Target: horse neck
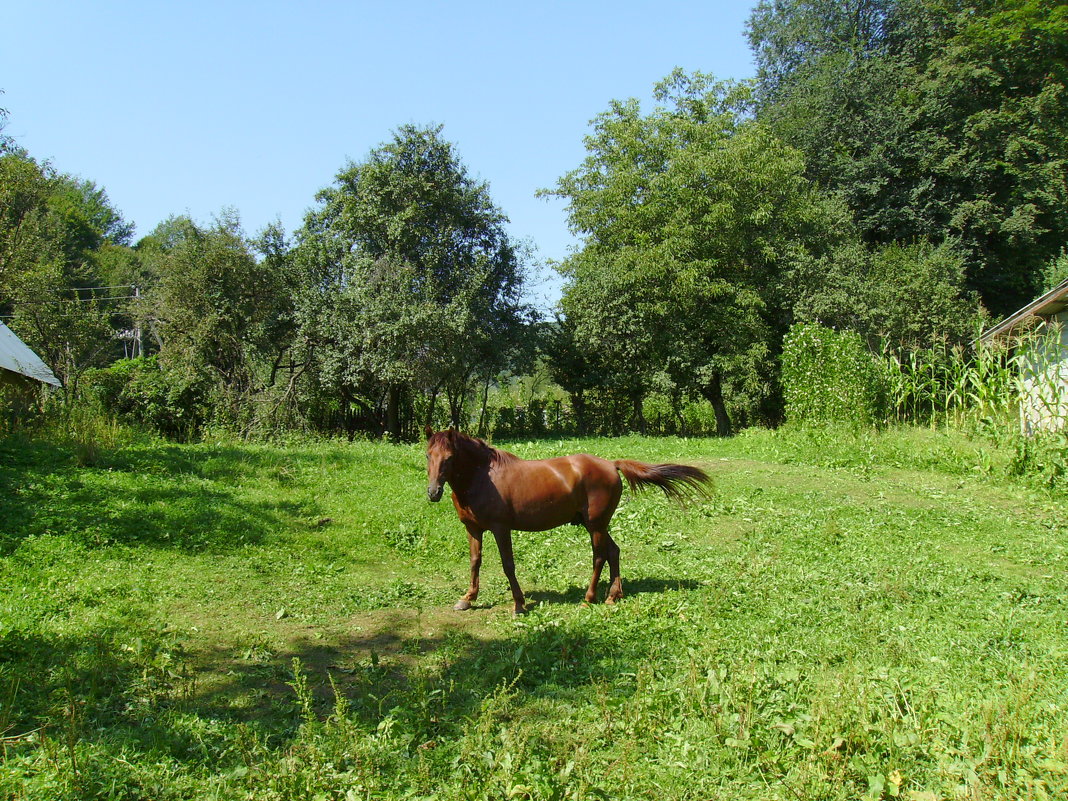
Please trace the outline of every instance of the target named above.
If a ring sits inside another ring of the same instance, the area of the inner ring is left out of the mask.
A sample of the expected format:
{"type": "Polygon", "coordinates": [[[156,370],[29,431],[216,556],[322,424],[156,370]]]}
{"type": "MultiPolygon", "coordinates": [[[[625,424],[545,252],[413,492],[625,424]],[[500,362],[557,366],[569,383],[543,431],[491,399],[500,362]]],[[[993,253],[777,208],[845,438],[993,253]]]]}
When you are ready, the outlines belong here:
{"type": "Polygon", "coordinates": [[[453,475],[449,482],[453,490],[463,496],[470,487],[475,476],[480,472],[487,470],[492,459],[493,451],[488,446],[474,441],[465,441],[457,448],[456,453],[457,460],[454,465],[453,475]]]}

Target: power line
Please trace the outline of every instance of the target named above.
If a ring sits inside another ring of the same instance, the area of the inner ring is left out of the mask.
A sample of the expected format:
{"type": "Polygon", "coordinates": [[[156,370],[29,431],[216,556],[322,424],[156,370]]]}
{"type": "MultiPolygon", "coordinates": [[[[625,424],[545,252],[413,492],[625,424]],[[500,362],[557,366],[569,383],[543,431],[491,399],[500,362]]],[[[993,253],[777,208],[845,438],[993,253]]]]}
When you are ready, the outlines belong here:
{"type": "Polygon", "coordinates": [[[67,303],[81,303],[99,301],[130,299],[134,299],[140,297],[137,295],[123,295],[121,296],[93,297],[85,298],[42,300],[28,300],[16,302],[16,305],[45,305],[67,303]]]}
{"type": "Polygon", "coordinates": [[[132,289],[136,289],[136,285],[115,285],[113,286],[89,287],[77,287],[58,289],[53,289],[54,292],[71,291],[83,291],[106,290],[127,288],[132,289]]]}

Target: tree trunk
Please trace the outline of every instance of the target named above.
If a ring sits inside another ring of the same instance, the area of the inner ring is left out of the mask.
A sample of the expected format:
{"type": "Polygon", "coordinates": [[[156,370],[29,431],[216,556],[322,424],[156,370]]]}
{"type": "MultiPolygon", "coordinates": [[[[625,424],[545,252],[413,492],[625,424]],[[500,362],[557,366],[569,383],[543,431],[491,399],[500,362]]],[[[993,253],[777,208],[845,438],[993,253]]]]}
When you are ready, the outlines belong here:
{"type": "Polygon", "coordinates": [[[488,398],[488,394],[491,381],[490,377],[487,376],[484,386],[479,421],[477,429],[477,436],[481,438],[486,438],[487,434],[485,430],[488,398]]]}
{"type": "Polygon", "coordinates": [[[643,394],[637,394],[632,397],[632,426],[637,428],[638,432],[645,436],[646,433],[646,423],[643,412],[643,394]]]}
{"type": "Polygon", "coordinates": [[[459,429],[463,405],[463,389],[459,393],[455,393],[448,387],[446,387],[446,396],[450,414],[450,425],[455,428],[459,429]]]}
{"type": "Polygon", "coordinates": [[[437,397],[441,388],[441,384],[439,383],[434,386],[431,392],[429,403],[426,415],[425,425],[434,428],[434,419],[436,408],[437,397]]]}
{"type": "Polygon", "coordinates": [[[584,436],[587,434],[586,412],[586,401],[584,395],[584,391],[579,390],[571,393],[571,400],[577,434],[584,436]]]}
{"type": "Polygon", "coordinates": [[[704,395],[710,402],[714,410],[716,421],[717,435],[723,437],[731,436],[731,422],[724,401],[722,391],[722,383],[720,374],[715,373],[705,390],[704,395]]]}
{"type": "Polygon", "coordinates": [[[400,441],[400,416],[399,411],[401,391],[401,386],[392,383],[387,390],[386,419],[386,429],[390,439],[395,442],[400,441]]]}

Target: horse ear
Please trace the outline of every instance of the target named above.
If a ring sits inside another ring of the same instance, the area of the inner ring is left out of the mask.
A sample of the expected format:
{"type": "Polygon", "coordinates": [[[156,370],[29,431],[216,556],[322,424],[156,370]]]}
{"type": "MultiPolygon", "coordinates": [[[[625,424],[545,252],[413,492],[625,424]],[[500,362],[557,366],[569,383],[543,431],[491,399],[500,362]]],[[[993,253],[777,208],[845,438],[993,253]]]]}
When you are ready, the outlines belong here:
{"type": "Polygon", "coordinates": [[[424,427],[424,436],[428,439],[432,436],[434,432],[432,428],[428,423],[424,427]]]}

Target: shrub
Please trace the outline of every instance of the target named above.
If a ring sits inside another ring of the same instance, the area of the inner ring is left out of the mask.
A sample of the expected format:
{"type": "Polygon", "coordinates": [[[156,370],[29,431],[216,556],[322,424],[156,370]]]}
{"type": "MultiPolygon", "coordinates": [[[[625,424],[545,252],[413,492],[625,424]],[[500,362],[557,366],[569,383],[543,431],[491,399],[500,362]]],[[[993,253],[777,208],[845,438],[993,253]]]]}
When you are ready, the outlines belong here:
{"type": "Polygon", "coordinates": [[[106,368],[89,371],[84,380],[84,390],[101,404],[104,411],[125,422],[144,426],[170,438],[186,439],[199,433],[209,416],[208,387],[205,381],[190,377],[184,373],[162,367],[155,356],[144,358],[121,360],[106,368]]]}

